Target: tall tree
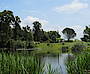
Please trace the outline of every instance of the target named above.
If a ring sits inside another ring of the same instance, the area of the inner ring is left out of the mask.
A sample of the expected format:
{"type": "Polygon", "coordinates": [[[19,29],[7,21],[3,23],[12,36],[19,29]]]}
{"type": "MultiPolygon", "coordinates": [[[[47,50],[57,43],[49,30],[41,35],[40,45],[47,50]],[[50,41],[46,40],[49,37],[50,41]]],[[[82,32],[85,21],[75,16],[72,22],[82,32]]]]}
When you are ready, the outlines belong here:
{"type": "Polygon", "coordinates": [[[40,23],[37,21],[33,22],[34,27],[33,25],[33,27],[34,35],[33,33],[34,37],[35,42],[36,41],[40,41],[41,39],[41,27],[42,27],[41,23],[40,23]]]}
{"type": "Polygon", "coordinates": [[[17,16],[15,16],[15,22],[13,28],[13,39],[15,40],[19,40],[20,39],[22,35],[21,36],[22,32],[21,34],[21,29],[20,25],[21,21],[19,17],[17,16]]]}
{"type": "Polygon", "coordinates": [[[0,12],[0,47],[5,47],[9,40],[10,40],[11,36],[11,24],[12,26],[15,20],[14,16],[12,11],[7,10],[3,10],[5,11],[0,12]]]}
{"type": "Polygon", "coordinates": [[[49,36],[47,32],[42,29],[41,28],[40,35],[40,42],[44,42],[49,40],[49,36]]]}
{"type": "Polygon", "coordinates": [[[75,37],[76,35],[75,31],[71,28],[65,28],[62,32],[65,36],[65,37],[69,42],[70,39],[75,37]]]}
{"type": "Polygon", "coordinates": [[[28,42],[33,41],[33,37],[32,32],[29,26],[28,25],[25,27],[23,27],[23,40],[28,41],[28,42]]]}

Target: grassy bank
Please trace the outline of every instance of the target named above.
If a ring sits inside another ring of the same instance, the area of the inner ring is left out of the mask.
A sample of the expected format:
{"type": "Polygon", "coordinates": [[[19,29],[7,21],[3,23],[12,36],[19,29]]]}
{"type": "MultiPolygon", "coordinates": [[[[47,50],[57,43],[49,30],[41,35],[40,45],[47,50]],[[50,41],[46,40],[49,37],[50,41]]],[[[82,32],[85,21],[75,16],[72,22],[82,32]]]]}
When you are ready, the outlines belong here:
{"type": "MultiPolygon", "coordinates": [[[[44,64],[42,65],[41,66],[41,62],[39,58],[38,57],[38,56],[31,55],[31,53],[26,52],[16,53],[18,52],[14,53],[7,53],[4,52],[0,53],[0,74],[44,74],[44,64]]],[[[87,54],[86,52],[88,52],[90,51],[89,43],[82,42],[82,44],[84,44],[86,46],[84,50],[85,52],[85,53],[86,54],[81,54],[77,55],[77,58],[75,60],[71,61],[68,62],[68,70],[69,74],[75,74],[73,73],[77,74],[80,73],[78,74],[83,74],[85,71],[90,70],[90,54],[87,54]]],[[[66,43],[62,44],[64,43],[39,43],[35,45],[35,46],[39,49],[32,52],[34,54],[58,54],[62,53],[62,47],[68,47],[68,51],[69,49],[68,53],[71,52],[71,48],[76,44],[80,42],[70,42],[72,43],[67,42],[66,43]]],[[[55,73],[58,71],[52,70],[51,66],[48,67],[48,72],[45,74],[57,74],[59,73],[55,73]]]]}
{"type": "Polygon", "coordinates": [[[42,43],[36,44],[36,48],[38,48],[38,50],[35,50],[34,53],[37,54],[50,54],[48,53],[53,54],[58,54],[62,53],[62,48],[65,48],[66,47],[68,51],[69,52],[73,52],[71,51],[73,46],[76,44],[78,45],[79,44],[83,45],[84,46],[85,46],[84,50],[88,52],[90,52],[90,44],[89,46],[90,43],[82,42],[66,42],[64,43],[42,43]]]}
{"type": "Polygon", "coordinates": [[[51,54],[56,53],[60,54],[58,53],[61,53],[60,49],[61,47],[59,43],[39,43],[41,44],[37,44],[36,47],[40,49],[38,50],[36,50],[35,53],[38,54],[49,54],[50,53],[51,54]]]}

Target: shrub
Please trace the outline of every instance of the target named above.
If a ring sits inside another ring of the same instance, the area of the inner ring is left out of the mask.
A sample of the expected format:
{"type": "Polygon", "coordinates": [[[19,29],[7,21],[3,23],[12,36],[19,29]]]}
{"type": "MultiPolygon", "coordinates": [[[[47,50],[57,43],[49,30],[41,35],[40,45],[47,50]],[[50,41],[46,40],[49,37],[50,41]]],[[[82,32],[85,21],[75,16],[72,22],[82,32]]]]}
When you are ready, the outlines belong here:
{"type": "Polygon", "coordinates": [[[90,45],[90,43],[87,44],[90,45]]]}
{"type": "Polygon", "coordinates": [[[65,46],[61,48],[63,53],[66,52],[68,52],[68,48],[69,47],[65,46]]]}
{"type": "Polygon", "coordinates": [[[27,47],[28,48],[34,48],[35,46],[34,42],[28,42],[27,47]]]}
{"type": "Polygon", "coordinates": [[[65,45],[64,41],[63,43],[62,41],[62,45],[65,45]]]}
{"type": "Polygon", "coordinates": [[[25,48],[26,46],[26,41],[24,41],[18,40],[14,42],[15,48],[25,48]]]}
{"type": "Polygon", "coordinates": [[[68,40],[70,41],[66,40],[64,41],[67,42],[73,42],[73,40],[68,40]]]}
{"type": "Polygon", "coordinates": [[[82,44],[76,44],[71,48],[72,52],[79,52],[84,51],[82,50],[86,47],[82,44]]]}
{"type": "Polygon", "coordinates": [[[48,46],[50,46],[49,42],[47,45],[48,46]]]}

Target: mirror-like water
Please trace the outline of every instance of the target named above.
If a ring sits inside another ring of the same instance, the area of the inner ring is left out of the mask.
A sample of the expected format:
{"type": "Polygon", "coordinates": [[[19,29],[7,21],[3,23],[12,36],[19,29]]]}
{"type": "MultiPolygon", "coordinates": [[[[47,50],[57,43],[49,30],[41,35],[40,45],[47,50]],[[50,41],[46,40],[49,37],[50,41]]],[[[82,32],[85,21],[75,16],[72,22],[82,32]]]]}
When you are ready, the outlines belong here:
{"type": "Polygon", "coordinates": [[[57,71],[61,73],[59,74],[67,74],[66,65],[65,63],[67,62],[68,55],[72,55],[70,54],[65,53],[57,56],[54,56],[48,55],[41,58],[42,63],[44,63],[46,68],[44,69],[46,69],[48,65],[51,65],[52,69],[54,69],[59,70],[57,71]]]}

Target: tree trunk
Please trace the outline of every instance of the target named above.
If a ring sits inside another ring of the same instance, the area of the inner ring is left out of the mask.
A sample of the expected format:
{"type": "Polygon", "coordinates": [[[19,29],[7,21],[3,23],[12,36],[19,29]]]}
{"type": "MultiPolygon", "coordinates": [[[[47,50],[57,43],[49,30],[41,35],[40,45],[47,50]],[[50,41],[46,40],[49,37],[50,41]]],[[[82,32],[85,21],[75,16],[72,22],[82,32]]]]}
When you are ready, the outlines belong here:
{"type": "Polygon", "coordinates": [[[68,43],[70,41],[69,37],[68,39],[68,43]]]}

